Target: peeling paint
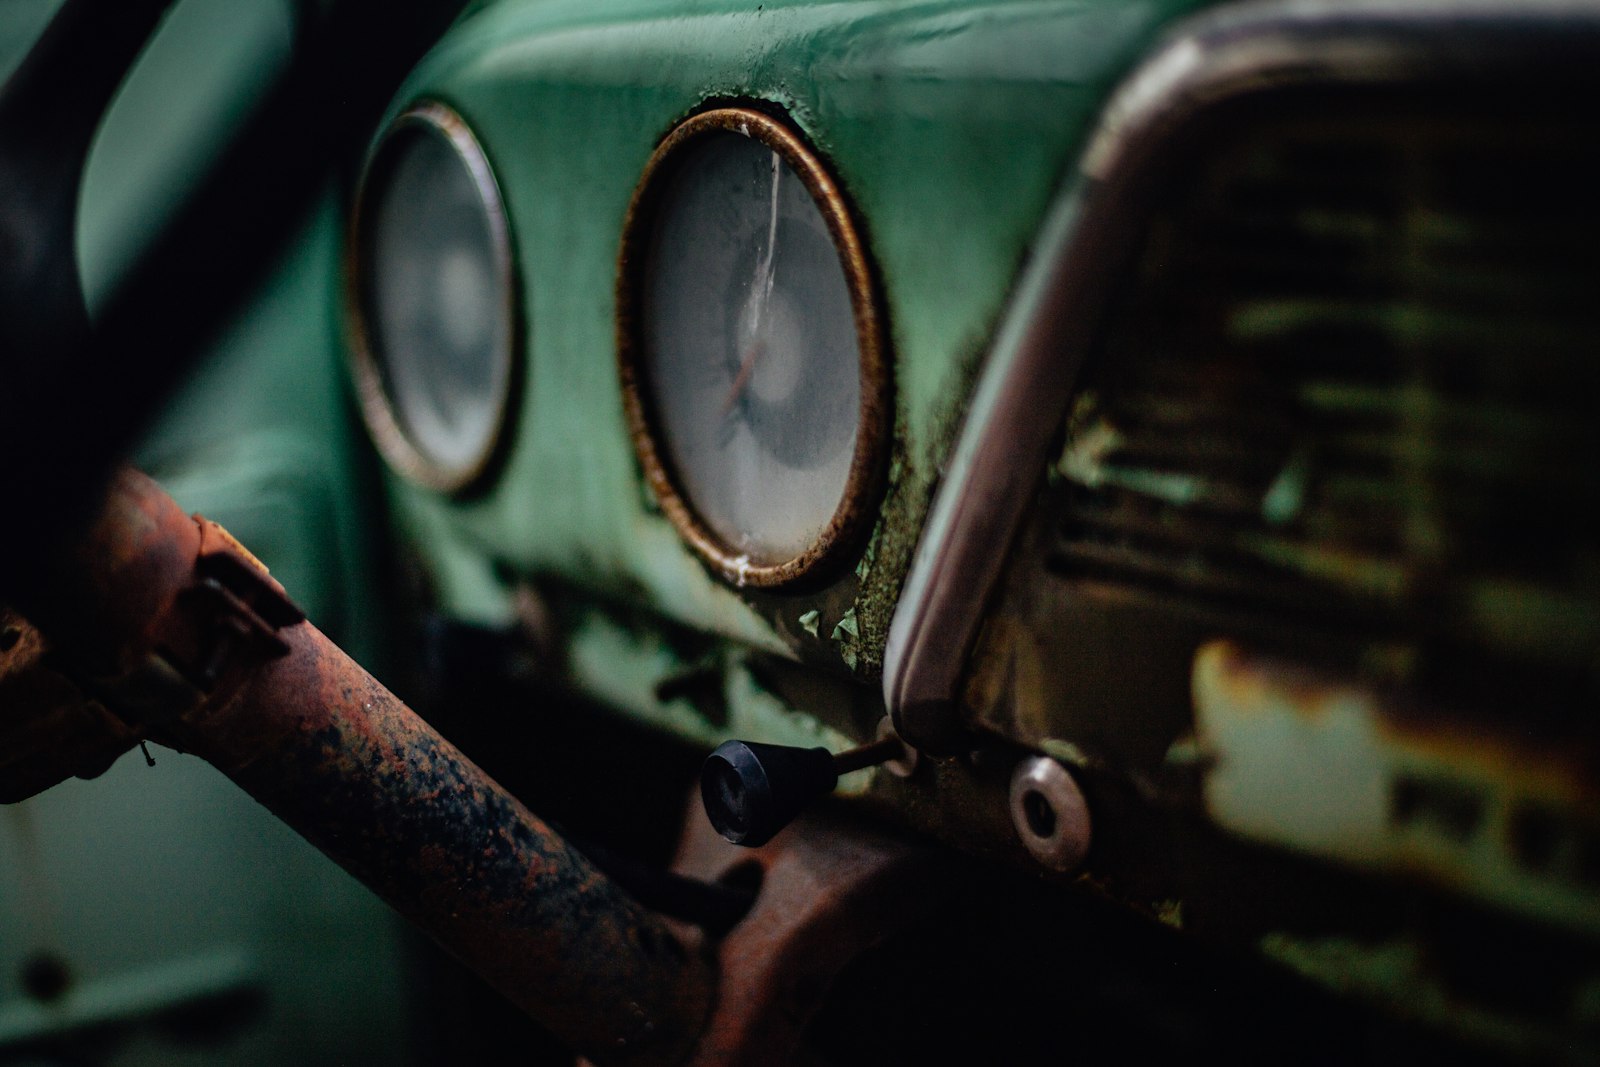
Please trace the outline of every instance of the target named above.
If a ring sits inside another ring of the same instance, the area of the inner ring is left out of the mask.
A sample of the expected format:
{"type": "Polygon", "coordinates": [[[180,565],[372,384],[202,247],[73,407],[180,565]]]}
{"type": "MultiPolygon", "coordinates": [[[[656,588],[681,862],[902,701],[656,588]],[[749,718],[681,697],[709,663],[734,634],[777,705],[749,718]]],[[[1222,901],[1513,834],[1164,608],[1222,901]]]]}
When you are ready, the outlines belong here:
{"type": "Polygon", "coordinates": [[[1582,745],[1540,743],[1521,730],[1497,730],[1439,709],[1396,703],[1368,686],[1249,654],[1227,642],[1211,642],[1198,652],[1193,673],[1197,742],[1207,758],[1204,785],[1205,808],[1219,824],[1241,835],[1365,867],[1429,881],[1563,925],[1600,931],[1600,808],[1594,783],[1594,754],[1582,745]]]}
{"type": "Polygon", "coordinates": [[[860,637],[854,608],[852,606],[840,619],[833,629],[831,635],[831,639],[837,641],[852,641],[860,637]]]}

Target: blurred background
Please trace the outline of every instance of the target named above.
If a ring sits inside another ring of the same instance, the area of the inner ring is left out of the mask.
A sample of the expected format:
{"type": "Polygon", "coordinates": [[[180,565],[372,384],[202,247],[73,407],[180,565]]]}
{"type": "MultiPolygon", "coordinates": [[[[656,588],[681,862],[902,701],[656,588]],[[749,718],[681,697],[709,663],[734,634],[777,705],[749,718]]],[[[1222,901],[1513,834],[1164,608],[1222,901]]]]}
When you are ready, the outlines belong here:
{"type": "MultiPolygon", "coordinates": [[[[39,1064],[338,1064],[430,1062],[426,1032],[443,1011],[417,1012],[415,977],[440,965],[427,948],[380,902],[205,763],[164,749],[153,749],[154,767],[134,750],[96,781],[71,780],[24,803],[0,808],[0,1062],[39,1064]]],[[[322,289],[337,276],[336,225],[308,225],[272,282],[227,331],[215,354],[139,450],[139,461],[164,481],[185,508],[215,517],[249,544],[333,637],[365,662],[377,654],[359,570],[372,564],[351,520],[361,495],[338,451],[352,443],[335,386],[338,324],[308,310],[328,308],[322,289]]],[[[80,203],[78,259],[90,307],[104,295],[287,60],[300,8],[287,0],[185,0],[175,5],[107,115],[90,155],[80,203]]],[[[8,76],[58,6],[56,0],[5,0],[0,5],[0,77],[8,76]]]]}

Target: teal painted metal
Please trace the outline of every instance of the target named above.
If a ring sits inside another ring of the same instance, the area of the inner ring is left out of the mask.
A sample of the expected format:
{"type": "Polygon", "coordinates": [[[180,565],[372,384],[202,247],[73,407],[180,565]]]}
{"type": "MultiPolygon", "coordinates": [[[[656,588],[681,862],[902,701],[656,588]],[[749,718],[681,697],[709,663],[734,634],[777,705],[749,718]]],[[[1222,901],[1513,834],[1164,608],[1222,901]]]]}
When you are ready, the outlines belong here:
{"type": "Polygon", "coordinates": [[[9,77],[48,22],[61,0],[10,0],[0,6],[0,82],[9,77]]]}
{"type": "Polygon", "coordinates": [[[894,602],[977,365],[1052,197],[1109,88],[1166,22],[1194,5],[1190,0],[1032,0],[1028,2],[692,3],[643,0],[608,5],[510,0],[477,8],[432,52],[394,103],[395,112],[422,98],[442,99],[471,123],[497,172],[514,234],[527,332],[528,384],[504,468],[485,493],[458,500],[390,480],[396,514],[432,570],[444,608],[467,619],[505,618],[511,609],[503,575],[553,576],[607,599],[646,608],[689,627],[870,679],[876,675],[894,602]],[[617,256],[628,199],[655,144],[678,119],[715,100],[757,100],[782,107],[832,167],[859,217],[882,284],[893,351],[896,395],[895,450],[880,521],[855,573],[819,595],[746,597],[710,577],[650,502],[625,425],[615,363],[613,300],[617,256]]]}

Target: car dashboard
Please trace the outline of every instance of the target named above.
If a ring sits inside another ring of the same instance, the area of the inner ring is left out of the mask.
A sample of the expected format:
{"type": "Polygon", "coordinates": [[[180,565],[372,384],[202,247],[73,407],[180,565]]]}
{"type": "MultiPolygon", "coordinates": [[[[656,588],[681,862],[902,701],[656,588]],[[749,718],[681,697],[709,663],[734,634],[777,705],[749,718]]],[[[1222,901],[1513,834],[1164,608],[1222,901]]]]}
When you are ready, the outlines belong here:
{"type": "MultiPolygon", "coordinates": [[[[1600,801],[1595,786],[1600,544],[1594,533],[1600,220],[1595,109],[1600,7],[1570,3],[1089,0],[732,3],[497,0],[471,4],[406,79],[267,290],[144,444],[141,459],[184,503],[228,524],[329,632],[414,677],[466,735],[486,683],[513,724],[480,760],[509,781],[531,766],[603,787],[621,807],[680,811],[688,782],[646,790],[635,766],[731,739],[841,752],[897,735],[904,758],[848,772],[793,832],[838,843],[887,836],[962,867],[939,922],[982,932],[1086,909],[1304,990],[1317,1024],[1356,1009],[1392,1024],[1362,1053],[1400,1059],[1416,1046],[1494,1060],[1587,1061],[1594,1057],[1600,970],[1600,801]],[[621,738],[558,757],[534,750],[579,714],[623,722],[621,738]],[[429,652],[407,664],[400,616],[428,619],[429,652]],[[214,402],[256,382],[231,426],[214,402]]],[[[836,1020],[867,982],[841,959],[799,1016],[836,1020]]],[[[1037,977],[1055,970],[998,934],[997,969],[1037,977]]],[[[913,1029],[931,1007],[886,998],[913,1029]]],[[[915,910],[915,882],[879,908],[915,910]]]]}

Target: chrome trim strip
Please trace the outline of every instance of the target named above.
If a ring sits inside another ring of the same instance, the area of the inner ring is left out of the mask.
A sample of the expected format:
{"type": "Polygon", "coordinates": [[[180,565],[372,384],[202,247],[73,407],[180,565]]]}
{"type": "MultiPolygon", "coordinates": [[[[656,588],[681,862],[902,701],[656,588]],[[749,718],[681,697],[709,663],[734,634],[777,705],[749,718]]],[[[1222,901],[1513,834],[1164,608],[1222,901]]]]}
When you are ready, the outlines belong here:
{"type": "Polygon", "coordinates": [[[1072,391],[1076,375],[1096,335],[1105,299],[1125,268],[1143,221],[1152,178],[1181,151],[1181,134],[1226,106],[1292,87],[1492,85],[1511,76],[1592,94],[1600,77],[1600,3],[1581,0],[1250,0],[1201,14],[1178,25],[1115,91],[1043,229],[991,351],[916,552],[890,631],[885,657],[884,698],[902,737],[919,748],[946,754],[960,749],[964,730],[957,705],[966,663],[1072,391]]]}

